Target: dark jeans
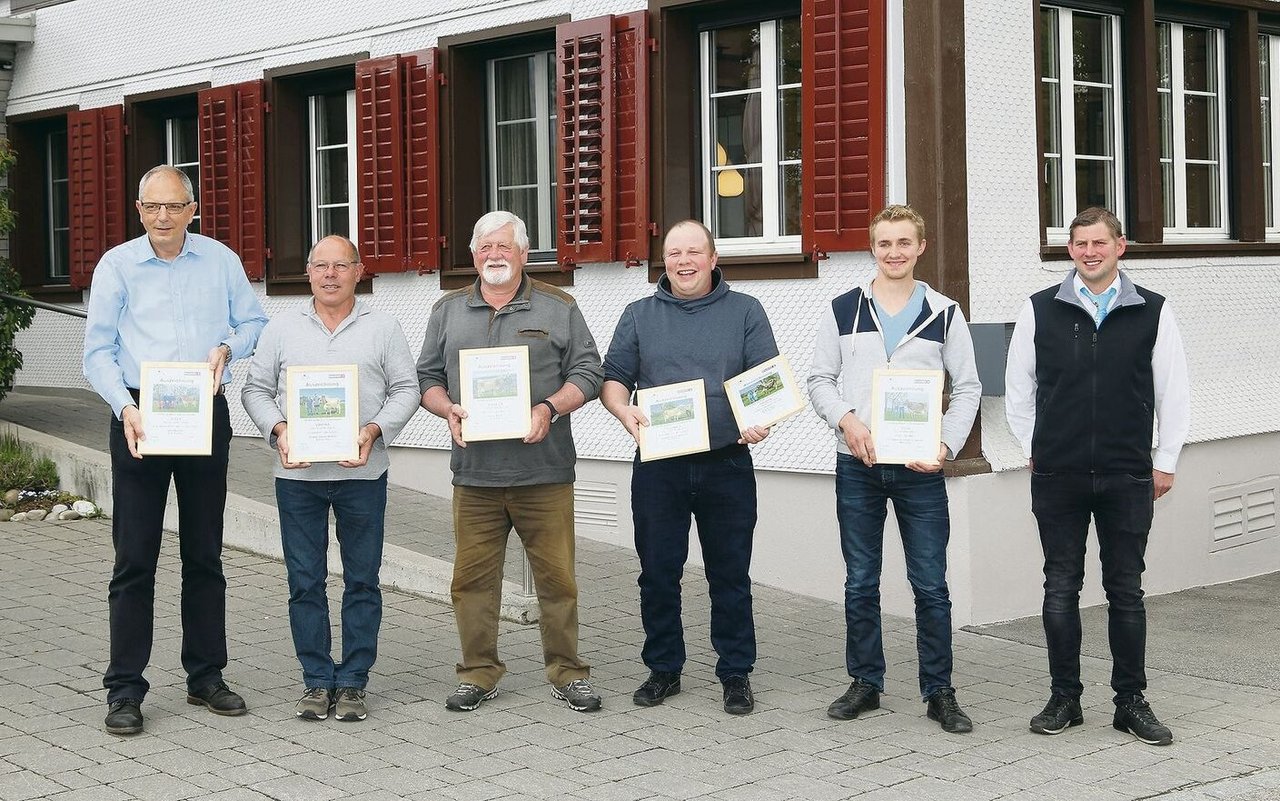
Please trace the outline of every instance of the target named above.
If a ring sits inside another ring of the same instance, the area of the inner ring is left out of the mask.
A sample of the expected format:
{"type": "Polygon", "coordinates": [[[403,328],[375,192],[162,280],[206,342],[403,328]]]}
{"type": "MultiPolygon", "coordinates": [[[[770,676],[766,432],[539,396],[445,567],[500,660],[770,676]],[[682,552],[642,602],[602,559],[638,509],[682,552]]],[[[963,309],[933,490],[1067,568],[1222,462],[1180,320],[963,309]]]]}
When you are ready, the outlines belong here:
{"type": "Polygon", "coordinates": [[[951,603],[946,578],[946,551],[949,539],[949,512],[943,473],[920,473],[899,465],[877,465],[869,468],[851,456],[839,452],[836,471],[837,514],[846,569],[845,602],[846,624],[846,665],[848,674],[883,690],[886,665],[883,649],[880,597],[883,541],[888,499],[892,499],[904,550],[907,576],[915,597],[919,683],[923,698],[951,685],[952,655],[951,603]]]}
{"type": "Polygon", "coordinates": [[[1076,698],[1084,691],[1080,676],[1081,623],[1078,598],[1084,580],[1084,561],[1090,515],[1095,521],[1098,536],[1103,586],[1108,602],[1108,634],[1113,663],[1111,684],[1117,699],[1142,693],[1146,689],[1145,660],[1146,620],[1141,583],[1145,550],[1153,515],[1153,481],[1151,475],[1103,474],[1031,474],[1032,510],[1037,520],[1044,556],[1045,592],[1043,612],[1053,691],[1076,698]]]}
{"type": "Polygon", "coordinates": [[[150,686],[142,675],[152,651],[155,581],[166,501],[171,478],[176,488],[179,512],[178,531],[181,561],[181,619],[182,627],[181,662],[186,672],[188,690],[198,690],[221,680],[227,661],[225,626],[225,582],[221,561],[228,456],[231,431],[225,396],[214,397],[212,451],[210,456],[148,456],[136,460],[129,453],[121,421],[112,417],[108,436],[112,461],[113,507],[112,529],[115,560],[108,596],[110,617],[110,661],[103,680],[108,703],[121,699],[143,700],[150,686]]]}
{"type": "Polygon", "coordinates": [[[283,549],[289,584],[289,615],[295,651],[302,667],[304,686],[331,689],[342,687],[365,688],[369,671],[375,661],[383,606],[378,577],[382,558],[387,487],[387,473],[378,478],[323,481],[275,479],[283,549]],[[342,635],[342,660],[336,664],[331,655],[331,629],[326,585],[329,511],[332,507],[343,570],[344,589],[341,611],[342,635]]]}
{"type": "Polygon", "coordinates": [[[746,446],[733,446],[706,453],[649,462],[633,461],[632,502],[636,546],[641,566],[639,582],[642,620],[646,637],[641,659],[650,670],[680,673],[687,658],[681,618],[681,579],[688,554],[690,519],[696,519],[711,602],[710,639],[719,657],[715,674],[720,678],[751,673],[757,655],[749,571],[757,512],[756,484],[751,456],[746,446]]]}

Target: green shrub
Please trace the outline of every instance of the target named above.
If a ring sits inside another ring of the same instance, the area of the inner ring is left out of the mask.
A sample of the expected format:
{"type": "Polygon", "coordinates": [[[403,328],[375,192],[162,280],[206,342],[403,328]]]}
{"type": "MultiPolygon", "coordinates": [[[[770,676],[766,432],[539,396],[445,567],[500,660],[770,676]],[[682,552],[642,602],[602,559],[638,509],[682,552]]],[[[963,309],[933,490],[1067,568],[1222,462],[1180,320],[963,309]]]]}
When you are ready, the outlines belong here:
{"type": "Polygon", "coordinates": [[[0,437],[0,492],[12,489],[37,491],[56,490],[60,484],[56,466],[48,457],[36,457],[29,446],[23,445],[17,436],[8,432],[1,432],[0,437]]]}

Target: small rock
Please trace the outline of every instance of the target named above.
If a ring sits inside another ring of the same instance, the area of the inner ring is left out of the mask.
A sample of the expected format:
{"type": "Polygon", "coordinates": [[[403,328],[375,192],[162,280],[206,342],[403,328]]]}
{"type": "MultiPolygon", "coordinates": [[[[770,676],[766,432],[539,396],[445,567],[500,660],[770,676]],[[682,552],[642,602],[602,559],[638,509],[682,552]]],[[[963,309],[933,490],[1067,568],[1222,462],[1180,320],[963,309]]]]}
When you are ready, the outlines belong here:
{"type": "Polygon", "coordinates": [[[24,512],[20,512],[13,515],[10,519],[11,522],[19,522],[24,521],[28,519],[27,514],[29,514],[24,512]]]}
{"type": "Polygon", "coordinates": [[[10,489],[3,494],[3,501],[5,505],[12,506],[19,500],[20,492],[18,489],[10,489]]]}
{"type": "Polygon", "coordinates": [[[57,515],[57,519],[61,521],[77,520],[82,518],[80,513],[70,509],[65,509],[57,515]]]}
{"type": "Polygon", "coordinates": [[[26,519],[32,521],[39,521],[44,520],[48,513],[46,510],[40,509],[33,509],[26,513],[26,519]]]}
{"type": "Polygon", "coordinates": [[[71,508],[78,513],[82,517],[86,517],[94,515],[98,513],[98,508],[93,502],[86,500],[77,500],[72,504],[71,508]]]}
{"type": "Polygon", "coordinates": [[[14,510],[5,508],[0,510],[0,522],[8,521],[12,518],[15,513],[14,510]]]}
{"type": "Polygon", "coordinates": [[[49,511],[49,515],[55,517],[61,513],[69,509],[70,507],[64,504],[59,503],[52,506],[49,511]]]}

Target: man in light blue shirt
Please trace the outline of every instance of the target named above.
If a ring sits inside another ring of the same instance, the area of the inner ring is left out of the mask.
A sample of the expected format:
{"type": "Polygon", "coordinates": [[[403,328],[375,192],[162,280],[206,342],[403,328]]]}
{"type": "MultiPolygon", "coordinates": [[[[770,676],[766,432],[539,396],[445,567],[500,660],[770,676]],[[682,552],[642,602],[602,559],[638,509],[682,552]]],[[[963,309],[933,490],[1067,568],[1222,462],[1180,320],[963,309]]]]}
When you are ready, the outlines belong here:
{"type": "Polygon", "coordinates": [[[152,647],[155,574],[170,478],[177,489],[182,570],[181,612],[183,627],[181,661],[187,673],[188,701],[222,715],[241,715],[246,703],[221,680],[227,661],[225,629],[225,581],[220,560],[231,428],[223,388],[229,361],[250,355],[267,320],[235,253],[214,239],[186,232],[197,208],[188,176],[172,166],[156,166],[141,179],[136,207],[147,234],[108,250],[95,268],[89,301],[82,370],[93,387],[111,406],[110,441],[113,481],[113,537],[115,560],[109,591],[111,654],[103,682],[108,692],[107,732],[124,736],[142,731],[141,705],[149,686],[143,675],[152,647]],[[141,456],[136,445],[146,437],[137,403],[142,361],[207,361],[214,378],[213,450],[211,456],[141,456]]]}

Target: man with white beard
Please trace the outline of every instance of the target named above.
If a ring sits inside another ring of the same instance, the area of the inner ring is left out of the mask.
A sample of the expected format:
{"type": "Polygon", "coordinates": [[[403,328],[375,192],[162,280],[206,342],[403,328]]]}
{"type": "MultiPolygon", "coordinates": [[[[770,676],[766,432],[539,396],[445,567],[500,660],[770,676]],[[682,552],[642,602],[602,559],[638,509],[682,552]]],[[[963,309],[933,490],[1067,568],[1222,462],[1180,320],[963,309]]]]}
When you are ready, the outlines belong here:
{"type": "Polygon", "coordinates": [[[471,286],[446,294],[432,309],[417,367],[422,407],[447,421],[452,436],[453,510],[456,550],[451,591],[463,657],[456,667],[459,685],[446,701],[448,710],[470,711],[498,694],[498,683],[507,669],[496,651],[504,556],[509,533],[514,526],[532,565],[540,608],[544,662],[552,696],[576,711],[598,711],[602,702],[589,681],[589,666],[579,659],[573,491],[576,456],[568,415],[598,396],[604,375],[598,350],[572,295],[523,275],[529,247],[526,224],[510,212],[495,211],[482,216],[475,226],[470,246],[478,278],[471,286]],[[519,346],[527,346],[532,404],[530,430],[524,438],[465,442],[461,423],[468,413],[460,404],[460,349],[519,346]]]}

